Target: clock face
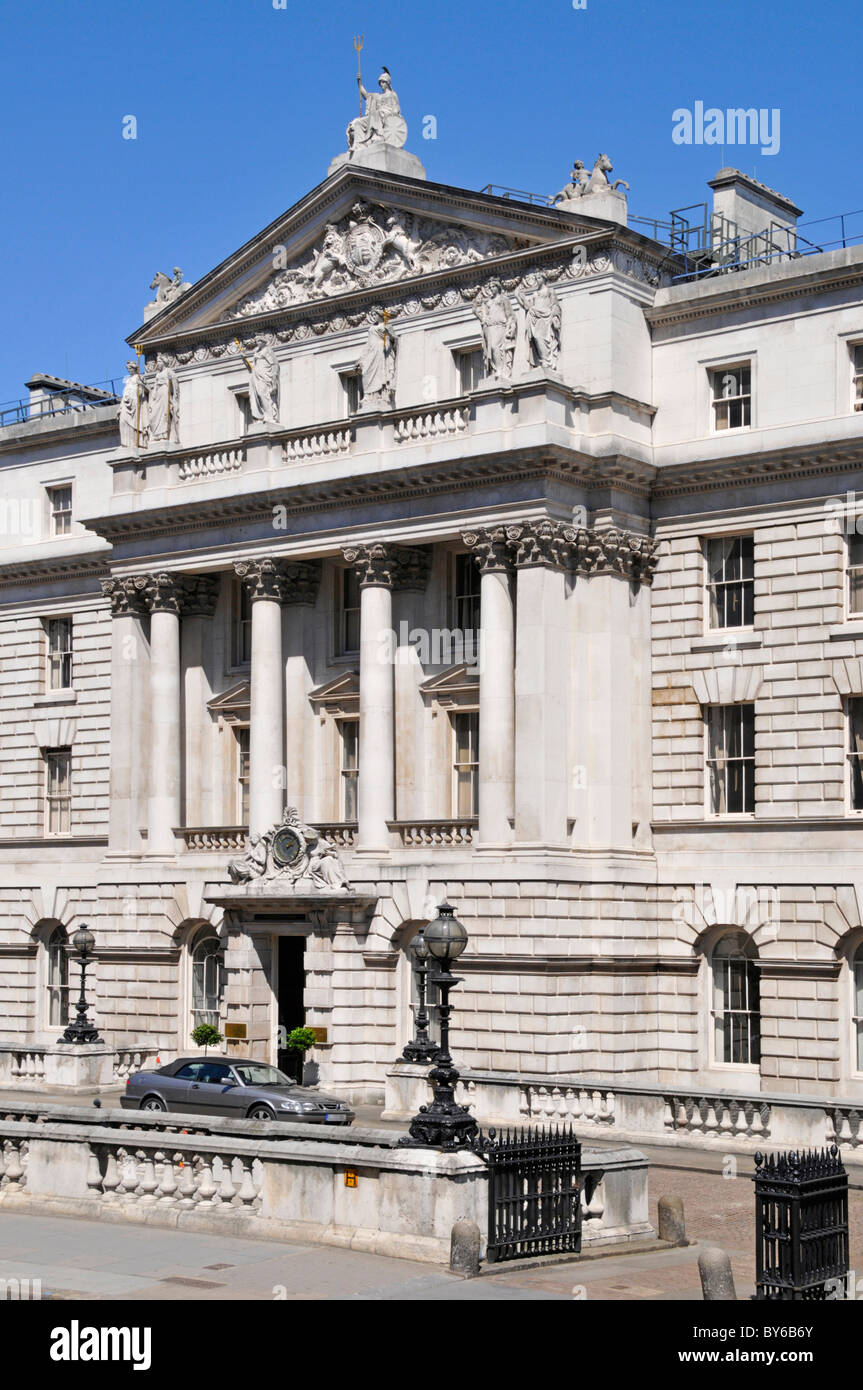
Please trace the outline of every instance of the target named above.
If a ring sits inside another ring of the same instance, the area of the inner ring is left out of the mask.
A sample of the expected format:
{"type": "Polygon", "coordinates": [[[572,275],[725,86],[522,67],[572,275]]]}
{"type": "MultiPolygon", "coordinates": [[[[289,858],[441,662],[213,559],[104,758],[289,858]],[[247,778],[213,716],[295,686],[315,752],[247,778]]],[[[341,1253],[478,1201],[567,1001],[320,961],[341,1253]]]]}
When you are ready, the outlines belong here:
{"type": "Polygon", "coordinates": [[[303,851],[303,840],[296,830],[288,826],[283,826],[277,832],[273,839],[272,846],[272,852],[275,862],[281,867],[289,867],[296,863],[303,851]]]}

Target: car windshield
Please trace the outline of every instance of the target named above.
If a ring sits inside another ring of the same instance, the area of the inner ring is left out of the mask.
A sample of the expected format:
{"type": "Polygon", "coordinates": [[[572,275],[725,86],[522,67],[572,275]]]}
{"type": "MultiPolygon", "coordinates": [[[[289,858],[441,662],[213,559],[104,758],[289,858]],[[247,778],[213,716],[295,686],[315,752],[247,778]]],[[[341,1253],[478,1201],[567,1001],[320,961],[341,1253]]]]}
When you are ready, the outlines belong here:
{"type": "Polygon", "coordinates": [[[234,1063],[234,1070],[242,1083],[247,1086],[290,1086],[295,1084],[283,1073],[273,1066],[260,1063],[234,1063]]]}

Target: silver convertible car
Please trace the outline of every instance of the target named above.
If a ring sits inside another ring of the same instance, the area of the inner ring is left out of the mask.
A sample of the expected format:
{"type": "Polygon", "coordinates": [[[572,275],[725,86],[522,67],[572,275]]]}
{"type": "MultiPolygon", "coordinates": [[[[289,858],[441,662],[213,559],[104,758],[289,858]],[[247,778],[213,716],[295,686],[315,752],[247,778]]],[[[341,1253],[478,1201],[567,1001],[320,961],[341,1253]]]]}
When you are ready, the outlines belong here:
{"type": "Polygon", "coordinates": [[[273,1066],[250,1059],[196,1056],[179,1058],[153,1071],[141,1071],[129,1076],[120,1104],[123,1108],[157,1112],[164,1111],[266,1120],[282,1119],[298,1122],[350,1125],[356,1116],[346,1103],[299,1085],[273,1066]]]}

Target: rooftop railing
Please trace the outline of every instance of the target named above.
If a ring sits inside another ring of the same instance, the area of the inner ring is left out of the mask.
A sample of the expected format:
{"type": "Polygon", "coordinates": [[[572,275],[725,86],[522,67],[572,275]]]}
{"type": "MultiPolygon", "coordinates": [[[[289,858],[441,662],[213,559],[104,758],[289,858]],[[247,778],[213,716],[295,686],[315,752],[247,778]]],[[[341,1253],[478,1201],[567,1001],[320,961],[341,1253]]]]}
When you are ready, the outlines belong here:
{"type": "Polygon", "coordinates": [[[64,387],[45,387],[43,393],[31,398],[22,398],[0,404],[0,428],[60,414],[118,404],[123,385],[123,378],[112,378],[90,385],[72,385],[64,387]]]}

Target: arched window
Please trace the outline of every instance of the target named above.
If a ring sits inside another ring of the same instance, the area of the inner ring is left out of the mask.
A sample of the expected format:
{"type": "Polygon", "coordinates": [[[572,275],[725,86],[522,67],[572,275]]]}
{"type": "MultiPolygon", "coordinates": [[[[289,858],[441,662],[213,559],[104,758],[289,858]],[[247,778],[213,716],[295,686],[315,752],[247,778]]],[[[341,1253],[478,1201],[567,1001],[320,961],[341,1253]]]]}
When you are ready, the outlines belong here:
{"type": "Polygon", "coordinates": [[[853,957],[852,964],[852,986],[853,990],[852,1009],[852,1025],[854,1032],[855,1064],[857,1071],[863,1071],[863,945],[859,945],[853,957]]]}
{"type": "Polygon", "coordinates": [[[69,1021],[69,970],[66,932],[63,926],[57,925],[53,930],[47,940],[47,972],[48,1006],[47,1014],[49,1026],[65,1026],[69,1021]]]}
{"type": "Polygon", "coordinates": [[[722,937],[714,949],[712,959],[712,1008],[715,1062],[757,1065],[760,1061],[760,1013],[759,976],[755,961],[756,951],[750,939],[743,932],[731,932],[722,937]]]}
{"type": "Polygon", "coordinates": [[[214,932],[205,932],[196,939],[192,952],[192,1000],[193,1028],[203,1023],[219,1025],[219,1009],[223,989],[224,959],[221,943],[214,932]]]}

